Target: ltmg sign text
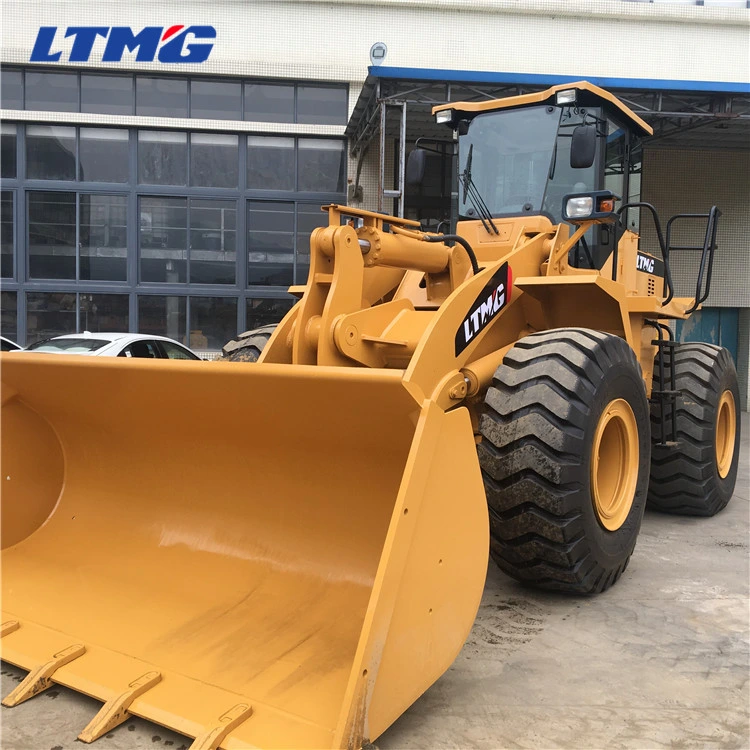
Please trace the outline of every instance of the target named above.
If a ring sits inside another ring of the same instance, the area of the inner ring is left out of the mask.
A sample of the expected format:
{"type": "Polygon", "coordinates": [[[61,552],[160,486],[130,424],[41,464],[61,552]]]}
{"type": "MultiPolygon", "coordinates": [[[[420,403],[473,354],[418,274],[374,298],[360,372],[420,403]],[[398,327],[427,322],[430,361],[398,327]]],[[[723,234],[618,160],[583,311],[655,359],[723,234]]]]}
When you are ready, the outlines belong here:
{"type": "Polygon", "coordinates": [[[31,62],[45,63],[60,62],[86,62],[90,60],[95,43],[101,38],[106,40],[100,62],[120,62],[126,52],[135,53],[134,59],[138,62],[185,63],[201,63],[207,60],[213,48],[217,30],[211,25],[174,25],[167,27],[148,26],[137,32],[126,26],[79,26],[67,27],[64,34],[58,32],[58,27],[52,26],[40,27],[30,58],[31,62]],[[63,54],[62,46],[68,48],[67,59],[63,54]],[[66,43],[67,38],[73,41],[66,43]]]}

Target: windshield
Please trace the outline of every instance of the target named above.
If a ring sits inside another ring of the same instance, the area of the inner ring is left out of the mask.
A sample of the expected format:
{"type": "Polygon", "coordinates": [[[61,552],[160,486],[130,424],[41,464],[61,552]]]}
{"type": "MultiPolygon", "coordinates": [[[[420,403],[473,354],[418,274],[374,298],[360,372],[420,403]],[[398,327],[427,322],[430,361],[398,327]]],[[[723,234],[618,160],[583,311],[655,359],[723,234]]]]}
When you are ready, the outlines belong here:
{"type": "Polygon", "coordinates": [[[110,341],[88,338],[68,338],[64,339],[54,339],[42,340],[31,345],[26,349],[29,351],[33,350],[41,352],[49,352],[86,353],[95,351],[108,344],[110,341]]]}
{"type": "MultiPolygon", "coordinates": [[[[473,152],[470,162],[470,177],[493,216],[541,211],[561,112],[557,107],[539,106],[528,108],[487,113],[474,118],[467,134],[460,139],[460,153],[459,174],[466,171],[469,153],[473,152]]],[[[462,217],[476,218],[480,215],[466,190],[459,190],[459,212],[462,217]]]]}
{"type": "Polygon", "coordinates": [[[557,224],[562,220],[562,203],[565,195],[596,190],[598,163],[586,168],[574,168],[569,165],[573,130],[580,125],[600,123],[600,108],[556,107],[544,105],[524,109],[489,112],[474,118],[466,135],[460,137],[459,181],[463,187],[459,192],[459,213],[462,218],[483,218],[483,213],[493,217],[534,213],[546,215],[557,224]]]}

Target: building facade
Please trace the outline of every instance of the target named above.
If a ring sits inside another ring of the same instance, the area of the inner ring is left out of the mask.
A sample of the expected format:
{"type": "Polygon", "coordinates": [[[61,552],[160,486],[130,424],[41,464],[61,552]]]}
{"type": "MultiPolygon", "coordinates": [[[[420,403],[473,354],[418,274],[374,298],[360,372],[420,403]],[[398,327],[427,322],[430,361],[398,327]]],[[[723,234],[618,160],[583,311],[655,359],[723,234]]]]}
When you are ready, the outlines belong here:
{"type": "MultiPolygon", "coordinates": [[[[433,195],[409,194],[402,178],[404,156],[418,137],[431,134],[430,106],[450,100],[506,96],[568,80],[587,79],[613,90],[657,129],[653,143],[644,144],[642,196],[665,214],[706,210],[716,203],[723,212],[706,325],[679,330],[680,336],[713,336],[734,351],[747,397],[748,332],[750,328],[750,72],[750,13],[745,2],[691,4],[536,0],[521,4],[510,0],[350,0],[334,5],[316,0],[142,2],[117,5],[9,0],[2,7],[2,334],[27,344],[48,335],[79,330],[134,330],[170,335],[200,351],[216,351],[237,332],[278,320],[293,301],[286,288],[306,280],[309,234],[326,219],[319,206],[333,202],[408,214],[430,223],[444,211],[451,184],[444,171],[435,175],[433,195]]],[[[688,293],[697,271],[694,251],[673,256],[679,293],[688,293]]]]}

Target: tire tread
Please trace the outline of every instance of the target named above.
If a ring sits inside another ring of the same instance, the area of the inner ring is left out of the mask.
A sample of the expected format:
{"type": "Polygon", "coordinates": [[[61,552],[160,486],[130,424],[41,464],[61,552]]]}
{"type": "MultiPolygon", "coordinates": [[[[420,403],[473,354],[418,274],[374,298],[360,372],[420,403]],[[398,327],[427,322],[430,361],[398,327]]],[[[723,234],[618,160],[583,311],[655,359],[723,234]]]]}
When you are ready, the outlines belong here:
{"type": "MultiPolygon", "coordinates": [[[[723,376],[728,369],[736,384],[736,375],[731,357],[726,349],[711,344],[697,343],[685,343],[677,346],[664,357],[667,364],[674,355],[675,369],[675,386],[682,393],[675,404],[678,448],[666,448],[659,445],[662,424],[658,404],[651,404],[652,452],[648,505],[652,509],[668,513],[698,516],[713,516],[726,506],[732,494],[721,488],[715,472],[715,450],[714,439],[715,411],[723,376]]],[[[657,359],[654,370],[654,388],[659,388],[661,384],[657,359]]],[[[668,406],[664,412],[667,425],[671,424],[672,407],[668,406]]]]}
{"type": "Polygon", "coordinates": [[[477,446],[489,505],[492,557],[502,570],[523,583],[573,593],[594,593],[604,591],[619,578],[633,549],[628,550],[624,561],[609,570],[594,560],[587,540],[580,501],[582,486],[580,479],[585,430],[591,418],[590,403],[600,378],[616,363],[627,362],[641,373],[634,352],[622,338],[585,329],[555,329],[527,336],[515,343],[498,369],[486,397],[486,409],[479,422],[483,441],[477,446]]]}

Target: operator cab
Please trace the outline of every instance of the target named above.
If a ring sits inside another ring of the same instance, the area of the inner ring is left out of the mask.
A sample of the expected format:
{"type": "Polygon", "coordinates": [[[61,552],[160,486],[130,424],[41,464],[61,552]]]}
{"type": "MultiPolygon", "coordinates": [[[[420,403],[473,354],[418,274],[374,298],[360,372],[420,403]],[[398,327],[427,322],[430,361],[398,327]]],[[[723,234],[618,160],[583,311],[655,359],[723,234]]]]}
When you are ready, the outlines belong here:
{"type": "MultiPolygon", "coordinates": [[[[490,231],[493,219],[530,215],[544,215],[555,225],[563,221],[563,198],[571,194],[608,190],[620,198],[614,207],[640,200],[641,136],[652,133],[650,126],[607,92],[587,82],[554,86],[543,92],[485,102],[455,103],[438,106],[433,109],[437,121],[453,129],[458,141],[457,221],[481,221],[490,231]]],[[[570,259],[572,264],[579,267],[601,267],[614,248],[616,237],[612,225],[603,224],[591,228],[570,259]]],[[[637,212],[632,210],[627,226],[637,232],[637,212]]]]}

